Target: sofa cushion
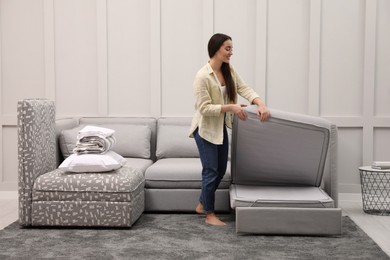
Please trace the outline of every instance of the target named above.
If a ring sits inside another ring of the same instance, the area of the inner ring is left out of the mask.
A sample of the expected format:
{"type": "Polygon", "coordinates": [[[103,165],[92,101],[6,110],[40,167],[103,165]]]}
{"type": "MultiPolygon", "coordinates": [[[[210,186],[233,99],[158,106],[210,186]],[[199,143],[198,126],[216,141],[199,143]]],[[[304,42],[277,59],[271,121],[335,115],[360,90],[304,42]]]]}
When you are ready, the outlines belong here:
{"type": "Polygon", "coordinates": [[[248,118],[246,121],[240,120],[235,120],[233,128],[232,149],[232,175],[234,184],[249,185],[267,185],[306,186],[320,186],[328,149],[331,123],[325,119],[290,113],[283,113],[276,110],[271,110],[271,116],[266,122],[260,122],[256,114],[256,110],[248,110],[248,118]]]}
{"type": "Polygon", "coordinates": [[[143,191],[144,187],[144,176],[142,172],[125,166],[119,169],[102,174],[98,173],[77,173],[65,172],[59,169],[57,169],[39,176],[36,180],[33,187],[33,200],[77,200],[100,201],[128,201],[133,197],[143,191]]]}
{"type": "MultiPolygon", "coordinates": [[[[112,149],[112,150],[125,157],[143,158],[147,159],[151,157],[151,151],[150,143],[151,137],[151,131],[150,127],[146,125],[126,124],[99,124],[99,127],[103,127],[115,130],[114,137],[115,135],[116,143],[112,149]]],[[[63,154],[64,158],[66,158],[72,154],[74,148],[77,141],[77,135],[80,130],[87,125],[80,125],[74,128],[62,131],[59,138],[60,142],[60,147],[63,154]]]]}
{"type": "MultiPolygon", "coordinates": [[[[128,125],[147,126],[151,130],[150,147],[150,151],[151,155],[147,158],[154,160],[156,159],[155,153],[156,147],[156,138],[157,122],[156,118],[152,117],[113,117],[83,117],[79,118],[79,123],[86,125],[94,125],[101,126],[113,124],[117,125],[121,124],[124,125],[128,125]]],[[[134,157],[129,155],[121,155],[127,157],[134,157]]],[[[136,156],[140,159],[141,157],[136,156]]]]}
{"type": "Polygon", "coordinates": [[[334,200],[319,187],[301,187],[297,186],[293,187],[277,186],[262,186],[240,185],[236,185],[232,184],[230,188],[230,194],[231,206],[232,208],[241,207],[284,207],[307,208],[334,208],[334,200]]]}
{"type": "Polygon", "coordinates": [[[153,164],[153,162],[151,159],[135,158],[125,158],[127,162],[126,161],[126,166],[142,172],[144,174],[147,168],[153,164]]]}
{"type": "Polygon", "coordinates": [[[127,163],[126,159],[116,153],[112,151],[108,151],[107,153],[101,154],[72,154],[61,163],[58,168],[65,171],[76,172],[106,172],[118,169],[127,163]]]}
{"type": "Polygon", "coordinates": [[[198,158],[199,154],[194,138],[189,138],[188,133],[190,126],[190,118],[159,118],[158,121],[157,142],[156,153],[157,159],[168,158],[198,158]]]}
{"type": "Polygon", "coordinates": [[[69,156],[73,154],[73,149],[75,148],[77,140],[77,135],[80,130],[86,126],[84,125],[79,125],[75,127],[70,129],[62,130],[60,134],[59,135],[59,146],[61,151],[64,158],[65,159],[69,157],[69,156]]]}
{"type": "MultiPolygon", "coordinates": [[[[145,173],[145,187],[148,188],[173,189],[201,189],[202,170],[202,166],[199,158],[168,158],[156,161],[153,165],[148,168],[145,173]]],[[[227,170],[219,186],[219,189],[228,189],[231,183],[230,168],[228,164],[227,170]]]]}

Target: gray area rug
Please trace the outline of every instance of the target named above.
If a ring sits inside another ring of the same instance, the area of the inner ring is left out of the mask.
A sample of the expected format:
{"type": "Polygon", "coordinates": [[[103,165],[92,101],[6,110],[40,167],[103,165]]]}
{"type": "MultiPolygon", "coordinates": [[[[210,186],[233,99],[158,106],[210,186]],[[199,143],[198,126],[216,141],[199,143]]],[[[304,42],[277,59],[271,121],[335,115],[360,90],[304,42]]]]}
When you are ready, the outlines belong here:
{"type": "Polygon", "coordinates": [[[221,215],[222,219],[227,222],[227,227],[216,227],[205,224],[202,216],[191,214],[143,214],[139,220],[129,229],[89,228],[21,228],[17,222],[0,231],[0,259],[134,259],[377,259],[390,259],[370,237],[363,231],[348,217],[343,217],[343,234],[337,237],[289,236],[237,235],[235,231],[234,215],[221,215]]]}

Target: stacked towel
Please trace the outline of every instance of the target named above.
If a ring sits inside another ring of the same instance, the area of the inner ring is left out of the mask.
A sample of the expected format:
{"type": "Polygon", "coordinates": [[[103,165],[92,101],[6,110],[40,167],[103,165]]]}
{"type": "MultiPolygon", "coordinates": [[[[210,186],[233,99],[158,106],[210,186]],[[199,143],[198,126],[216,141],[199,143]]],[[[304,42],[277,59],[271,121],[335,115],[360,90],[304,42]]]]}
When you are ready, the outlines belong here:
{"type": "Polygon", "coordinates": [[[125,158],[110,149],[114,146],[116,140],[113,135],[115,131],[111,129],[93,126],[86,126],[78,132],[76,146],[73,150],[73,154],[65,159],[58,168],[65,171],[82,173],[91,172],[95,173],[98,172],[109,172],[117,169],[127,164],[127,162],[125,158]]]}
{"type": "Polygon", "coordinates": [[[113,135],[115,132],[114,130],[106,128],[94,126],[86,126],[78,132],[77,139],[76,147],[74,148],[73,152],[77,154],[103,154],[111,150],[117,141],[113,135]]]}
{"type": "Polygon", "coordinates": [[[390,161],[374,161],[372,165],[372,168],[377,169],[383,170],[387,170],[390,169],[390,161]]]}

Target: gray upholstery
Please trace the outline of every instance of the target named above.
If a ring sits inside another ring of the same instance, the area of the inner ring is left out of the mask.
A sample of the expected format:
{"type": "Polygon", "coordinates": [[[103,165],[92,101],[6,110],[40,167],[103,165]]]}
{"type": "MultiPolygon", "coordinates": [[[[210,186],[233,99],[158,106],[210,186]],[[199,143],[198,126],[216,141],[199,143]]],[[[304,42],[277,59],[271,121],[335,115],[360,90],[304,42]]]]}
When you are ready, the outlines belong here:
{"type": "Polygon", "coordinates": [[[280,186],[264,186],[242,185],[235,185],[233,184],[230,189],[231,191],[231,208],[242,207],[293,207],[300,208],[298,207],[311,208],[334,208],[334,200],[319,187],[312,187],[280,186]]]}
{"type": "MultiPolygon", "coordinates": [[[[145,186],[146,190],[146,198],[145,211],[189,211],[193,212],[198,202],[201,188],[201,175],[202,167],[196,143],[194,139],[188,137],[191,121],[191,117],[162,117],[157,120],[157,137],[156,154],[157,160],[146,170],[145,175],[146,182],[145,186]]],[[[217,190],[218,196],[216,196],[216,211],[229,211],[229,187],[231,182],[230,171],[228,169],[223,179],[217,190]]]]}
{"type": "Polygon", "coordinates": [[[65,130],[74,128],[78,126],[78,120],[75,118],[59,118],[61,119],[56,119],[55,124],[56,132],[56,143],[58,148],[55,150],[57,150],[56,157],[56,165],[59,166],[60,164],[65,158],[60,146],[61,140],[60,141],[62,131],[65,130]]]}
{"type": "MultiPolygon", "coordinates": [[[[202,166],[199,158],[169,158],[167,159],[161,159],[157,161],[146,170],[145,177],[146,181],[145,188],[170,189],[201,189],[201,176],[202,166]]],[[[220,189],[229,189],[231,182],[229,166],[226,173],[219,186],[220,189]]]]}
{"type": "MultiPolygon", "coordinates": [[[[144,211],[193,211],[199,199],[201,183],[201,164],[195,140],[187,137],[192,118],[180,117],[161,118],[143,117],[88,117],[55,119],[55,107],[53,102],[39,99],[18,101],[19,216],[21,225],[100,226],[130,227],[144,211]],[[73,174],[56,169],[63,160],[69,154],[76,139],[77,129],[85,125],[97,125],[114,129],[119,140],[118,152],[126,157],[127,165],[113,172],[73,174]],[[59,146],[62,142],[65,153],[61,153],[59,146]]],[[[272,119],[261,124],[257,118],[255,107],[247,107],[249,119],[245,121],[235,119],[231,143],[232,153],[226,174],[216,192],[216,211],[229,211],[231,205],[236,211],[236,227],[238,232],[251,232],[269,234],[338,234],[341,230],[341,210],[337,208],[337,153],[337,127],[324,119],[279,111],[271,110],[272,119]]]]}
{"type": "MultiPolygon", "coordinates": [[[[201,190],[199,189],[192,189],[185,188],[181,189],[145,189],[145,196],[146,200],[145,207],[145,211],[153,212],[157,211],[168,212],[174,212],[178,211],[183,212],[194,212],[194,207],[198,203],[201,190]]],[[[222,212],[226,212],[230,210],[229,203],[229,189],[217,189],[215,196],[215,211],[222,212]]]]}
{"type": "MultiPolygon", "coordinates": [[[[46,100],[25,100],[18,103],[19,142],[20,214],[21,224],[25,226],[36,225],[81,226],[131,226],[145,210],[152,211],[193,211],[199,198],[201,184],[201,165],[195,141],[187,136],[192,118],[181,117],[171,118],[134,117],[101,117],[55,118],[54,103],[46,100]],[[86,125],[94,125],[114,129],[117,142],[112,149],[125,157],[127,162],[125,166],[115,171],[103,173],[76,173],[65,172],[57,168],[66,157],[72,154],[78,131],[86,125]]],[[[229,211],[229,188],[231,181],[229,168],[217,192],[216,199],[216,211],[229,211]]]]}
{"type": "Polygon", "coordinates": [[[148,167],[150,167],[153,163],[154,162],[150,159],[132,158],[125,158],[127,161],[126,166],[142,172],[144,173],[148,167]]]}
{"type": "Polygon", "coordinates": [[[130,202],[118,202],[80,201],[38,201],[33,203],[32,212],[32,226],[93,226],[116,227],[130,227],[140,216],[143,211],[144,203],[144,198],[143,193],[130,202]],[[57,211],[60,214],[52,214],[57,211]]]}
{"type": "Polygon", "coordinates": [[[254,113],[250,113],[247,122],[239,121],[233,132],[233,152],[235,155],[232,159],[232,163],[233,183],[239,184],[258,185],[294,185],[319,186],[322,178],[328,148],[330,128],[330,124],[320,118],[315,118],[311,124],[299,121],[293,121],[278,117],[274,114],[280,115],[274,110],[271,117],[267,122],[261,123],[254,113]]]}
{"type": "Polygon", "coordinates": [[[30,225],[32,222],[31,218],[32,202],[32,186],[36,178],[43,174],[56,168],[56,157],[57,153],[56,149],[55,128],[55,107],[53,102],[47,100],[35,99],[27,99],[29,100],[19,101],[17,105],[17,118],[18,140],[18,152],[19,206],[19,221],[21,225],[30,225]]]}
{"type": "Polygon", "coordinates": [[[328,121],[322,118],[271,110],[271,118],[265,122],[260,122],[256,114],[256,107],[252,106],[247,108],[248,120],[244,121],[236,119],[233,127],[232,150],[232,184],[230,188],[230,203],[232,208],[236,209],[236,224],[237,232],[246,232],[268,234],[315,234],[319,235],[340,234],[341,230],[341,209],[337,208],[337,196],[333,197],[337,192],[335,165],[335,152],[337,141],[337,128],[328,121]],[[273,216],[275,221],[271,221],[273,216]]]}
{"type": "MultiPolygon", "coordinates": [[[[119,154],[124,157],[151,159],[150,148],[151,130],[149,126],[145,125],[117,124],[99,124],[100,128],[101,127],[107,128],[115,130],[114,136],[116,140],[116,142],[112,149],[115,152],[119,154]]],[[[80,130],[86,126],[83,124],[71,129],[63,130],[60,135],[60,147],[63,154],[65,158],[71,155],[77,141],[77,135],[80,130]]]]}
{"type": "Polygon", "coordinates": [[[157,140],[156,155],[158,159],[169,158],[199,158],[199,153],[196,144],[192,138],[188,138],[188,133],[191,122],[191,118],[187,117],[182,118],[178,117],[166,118],[159,118],[157,122],[157,140]]]}
{"type": "Polygon", "coordinates": [[[236,233],[256,233],[274,235],[274,234],[283,235],[340,235],[342,230],[341,221],[341,210],[336,208],[329,208],[325,210],[318,208],[302,208],[280,207],[266,207],[262,208],[246,207],[238,207],[236,210],[236,233]]]}
{"type": "Polygon", "coordinates": [[[131,226],[138,218],[142,213],[144,209],[144,177],[142,172],[127,167],[123,167],[115,171],[104,173],[85,173],[81,174],[65,172],[57,169],[42,175],[37,178],[33,188],[33,201],[32,224],[37,225],[85,226],[131,226]]]}
{"type": "Polygon", "coordinates": [[[116,125],[120,124],[129,125],[147,126],[151,130],[150,143],[150,149],[151,153],[150,155],[150,159],[155,160],[156,158],[155,152],[156,148],[156,119],[151,117],[81,117],[79,120],[79,124],[86,125],[106,125],[106,126],[115,124],[116,125]]]}
{"type": "MultiPolygon", "coordinates": [[[[99,174],[93,173],[86,173],[76,174],[62,171],[56,168],[63,158],[57,147],[60,135],[63,130],[70,129],[78,125],[77,119],[65,119],[55,120],[55,107],[53,102],[37,99],[39,100],[25,100],[18,102],[18,132],[19,186],[19,212],[20,224],[24,226],[37,225],[84,226],[130,226],[137,220],[144,210],[144,172],[140,171],[134,167],[123,167],[118,170],[99,174]]],[[[145,160],[144,164],[138,163],[138,167],[146,168],[151,163],[151,159],[141,159],[145,160]]],[[[131,165],[131,159],[127,165],[131,165]]]]}
{"type": "Polygon", "coordinates": [[[71,172],[65,172],[59,169],[54,170],[39,176],[35,181],[33,187],[33,194],[43,191],[50,192],[79,193],[77,192],[88,193],[123,193],[138,194],[144,188],[144,180],[143,173],[127,167],[122,167],[117,170],[103,173],[84,173],[80,174],[71,172]]]}

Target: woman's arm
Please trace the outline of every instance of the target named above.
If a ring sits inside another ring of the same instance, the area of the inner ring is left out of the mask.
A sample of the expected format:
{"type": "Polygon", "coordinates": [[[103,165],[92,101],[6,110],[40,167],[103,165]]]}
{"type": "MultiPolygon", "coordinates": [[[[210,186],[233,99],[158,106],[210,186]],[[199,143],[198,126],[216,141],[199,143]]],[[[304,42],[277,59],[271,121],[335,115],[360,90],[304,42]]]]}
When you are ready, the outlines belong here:
{"type": "Polygon", "coordinates": [[[245,98],[246,99],[253,104],[255,104],[258,106],[257,115],[260,120],[263,121],[267,120],[269,118],[270,114],[268,109],[264,102],[260,99],[259,95],[242,80],[239,74],[235,71],[233,67],[231,65],[232,76],[233,76],[236,83],[237,89],[238,94],[245,98]]]}

